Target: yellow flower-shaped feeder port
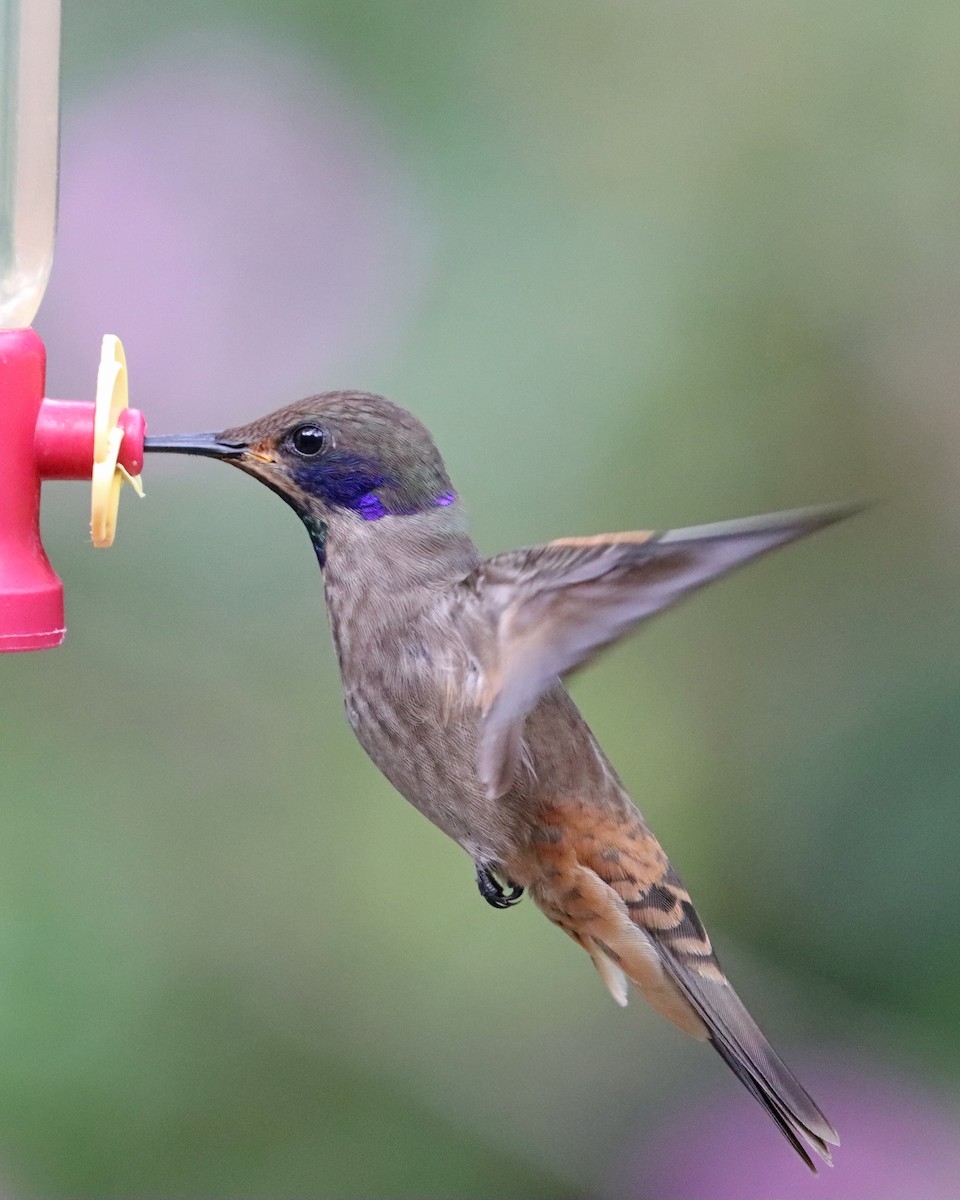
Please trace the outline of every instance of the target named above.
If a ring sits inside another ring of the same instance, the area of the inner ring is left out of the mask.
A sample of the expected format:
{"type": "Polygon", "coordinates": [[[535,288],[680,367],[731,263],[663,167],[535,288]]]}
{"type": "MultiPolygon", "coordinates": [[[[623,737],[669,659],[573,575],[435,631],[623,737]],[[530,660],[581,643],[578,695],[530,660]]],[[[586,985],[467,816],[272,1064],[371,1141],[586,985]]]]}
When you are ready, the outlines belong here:
{"type": "Polygon", "coordinates": [[[141,498],[144,494],[139,474],[133,477],[118,460],[124,433],[119,423],[120,414],[128,407],[128,379],[124,352],[119,337],[104,335],[97,381],[94,420],[94,457],[92,479],[91,536],[95,547],[106,548],[112,545],[115,536],[120,493],[123,481],[130,483],[141,498]]]}

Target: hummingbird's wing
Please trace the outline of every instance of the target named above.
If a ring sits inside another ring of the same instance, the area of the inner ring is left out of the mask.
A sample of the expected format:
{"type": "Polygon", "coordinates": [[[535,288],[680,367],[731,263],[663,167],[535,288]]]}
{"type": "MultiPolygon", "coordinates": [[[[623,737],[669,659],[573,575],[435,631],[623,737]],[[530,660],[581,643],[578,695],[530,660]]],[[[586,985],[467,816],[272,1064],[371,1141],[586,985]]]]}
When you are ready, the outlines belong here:
{"type": "Polygon", "coordinates": [[[495,655],[485,667],[484,713],[478,750],[478,772],[489,796],[496,797],[509,790],[519,763],[523,721],[548,686],[647,618],[677,602],[683,596],[756,557],[859,511],[858,507],[847,505],[805,509],[665,532],[633,532],[561,539],[541,546],[501,553],[481,563],[464,583],[475,590],[497,631],[495,655]]]}
{"type": "Polygon", "coordinates": [[[617,1002],[625,1005],[627,978],[653,1007],[687,1034],[710,1042],[752,1095],[762,1104],[809,1167],[814,1165],[803,1143],[808,1143],[825,1161],[830,1162],[829,1145],[838,1143],[836,1131],[767,1041],[723,973],[708,936],[688,894],[653,834],[631,804],[628,811],[569,803],[541,808],[542,835],[523,855],[524,861],[506,864],[508,870],[530,882],[531,895],[545,913],[588,951],[617,1002]]]}

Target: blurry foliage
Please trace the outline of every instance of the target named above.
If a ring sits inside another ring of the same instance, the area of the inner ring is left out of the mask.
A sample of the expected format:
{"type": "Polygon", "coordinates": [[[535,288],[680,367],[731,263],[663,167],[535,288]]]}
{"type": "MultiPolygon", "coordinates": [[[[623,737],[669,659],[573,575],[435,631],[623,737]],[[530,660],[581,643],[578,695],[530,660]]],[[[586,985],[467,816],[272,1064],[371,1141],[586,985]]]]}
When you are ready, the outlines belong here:
{"type": "MultiPolygon", "coordinates": [[[[423,291],[395,348],[313,384],[377,388],[414,409],[435,432],[485,550],[606,528],[678,525],[850,496],[886,497],[871,513],[733,579],[658,623],[575,683],[576,696],[688,883],[742,992],[789,1059],[790,1039],[861,1048],[957,1087],[960,893],[957,889],[960,675],[956,542],[960,513],[956,484],[957,140],[955,77],[960,25],[954,4],[700,4],[294,0],[152,4],[89,0],[66,8],[64,108],[82,105],[101,81],[196,35],[238,37],[304,55],[373,114],[414,178],[434,241],[423,291]]],[[[712,1058],[644,1011],[615,1012],[586,962],[529,906],[498,916],[477,898],[469,860],[397,797],[364,758],[344,723],[315,564],[301,529],[277,500],[215,464],[150,464],[145,505],[125,501],[118,546],[106,557],[83,546],[86,494],[71,485],[44,489],[44,537],[67,587],[70,636],[61,652],[3,660],[0,866],[0,1159],[25,1195],[552,1195],[599,1190],[629,1147],[709,1082],[728,1104],[746,1103],[712,1058]]],[[[291,396],[217,396],[219,413],[241,421],[291,396]]],[[[40,316],[54,372],[58,340],[40,316]]],[[[777,1137],[756,1110],[756,1139],[777,1137]]]]}

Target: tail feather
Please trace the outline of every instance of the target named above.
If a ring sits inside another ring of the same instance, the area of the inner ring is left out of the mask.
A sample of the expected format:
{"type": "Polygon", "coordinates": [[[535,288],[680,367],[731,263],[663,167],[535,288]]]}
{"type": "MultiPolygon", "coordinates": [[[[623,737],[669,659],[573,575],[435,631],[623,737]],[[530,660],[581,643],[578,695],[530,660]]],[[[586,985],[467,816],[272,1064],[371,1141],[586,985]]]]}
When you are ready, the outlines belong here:
{"type": "Polygon", "coordinates": [[[543,912],[589,953],[617,1003],[626,1001],[625,977],[655,1009],[688,1035],[711,1043],[736,1076],[765,1109],[808,1168],[817,1170],[807,1147],[827,1163],[831,1163],[829,1146],[840,1144],[835,1129],[766,1040],[723,973],[703,924],[663,851],[638,814],[583,805],[541,809],[544,832],[530,856],[503,865],[508,875],[530,886],[530,894],[543,912]]]}
{"type": "Polygon", "coordinates": [[[690,971],[666,961],[665,966],[681,990],[707,1025],[710,1041],[721,1057],[747,1089],[767,1110],[783,1134],[812,1171],[817,1170],[804,1145],[803,1140],[827,1163],[833,1165],[828,1144],[839,1145],[839,1139],[835,1130],[813,1100],[772,1048],[729,983],[699,979],[690,971]]]}
{"type": "MultiPolygon", "coordinates": [[[[804,1145],[805,1140],[826,1163],[833,1165],[828,1144],[839,1144],[835,1130],[796,1078],[775,1052],[711,956],[708,976],[696,971],[696,960],[680,961],[666,944],[654,942],[634,925],[623,922],[628,927],[604,949],[613,950],[628,977],[654,1007],[684,1031],[708,1040],[748,1091],[761,1103],[807,1166],[816,1173],[816,1167],[804,1145]],[[655,954],[663,971],[661,985],[652,987],[649,978],[643,978],[637,967],[637,947],[630,942],[642,941],[655,954]],[[684,1009],[691,1015],[684,1020],[684,1009]]],[[[591,955],[600,968],[597,954],[591,955]]]]}

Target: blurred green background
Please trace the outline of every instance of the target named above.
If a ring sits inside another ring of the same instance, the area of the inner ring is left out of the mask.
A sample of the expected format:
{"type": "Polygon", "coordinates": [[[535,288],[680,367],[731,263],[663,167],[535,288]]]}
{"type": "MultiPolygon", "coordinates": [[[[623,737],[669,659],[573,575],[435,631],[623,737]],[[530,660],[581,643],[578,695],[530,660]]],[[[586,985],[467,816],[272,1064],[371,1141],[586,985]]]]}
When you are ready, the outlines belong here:
{"type": "Polygon", "coordinates": [[[617,1011],[587,961],[528,904],[498,915],[478,898],[468,858],[401,800],[362,755],[345,722],[314,559],[300,526],[274,497],[214,463],[150,462],[144,503],[125,495],[117,546],[105,555],[86,544],[87,492],[77,484],[44,487],[44,541],[67,587],[69,638],[61,651],[4,658],[0,739],[0,1174],[13,1196],[661,1196],[685,1193],[671,1137],[698,1111],[689,1156],[718,1113],[743,1116],[738,1137],[716,1159],[716,1196],[731,1165],[773,1163],[758,1196],[941,1196],[891,1168],[874,1194],[867,1169],[895,1159],[907,1173],[956,1152],[958,1086],[960,694],[958,404],[960,126],[956,88],[960,9],[949,2],[672,4],[558,0],[84,1],[64,13],[61,230],[50,288],[36,325],[48,344],[50,395],[90,396],[102,332],[125,339],[135,402],[155,433],[236,424],[313,390],[349,385],[383,392],[416,412],[435,433],[484,551],[605,529],[675,526],[849,497],[884,498],[869,514],[758,565],[662,619],[574,683],[574,694],[684,877],[744,1000],[841,1130],[838,1166],[819,1190],[719,1061],[636,1003],[617,1011]],[[890,1080],[883,1137],[869,1110],[877,1077],[890,1080]]]}

